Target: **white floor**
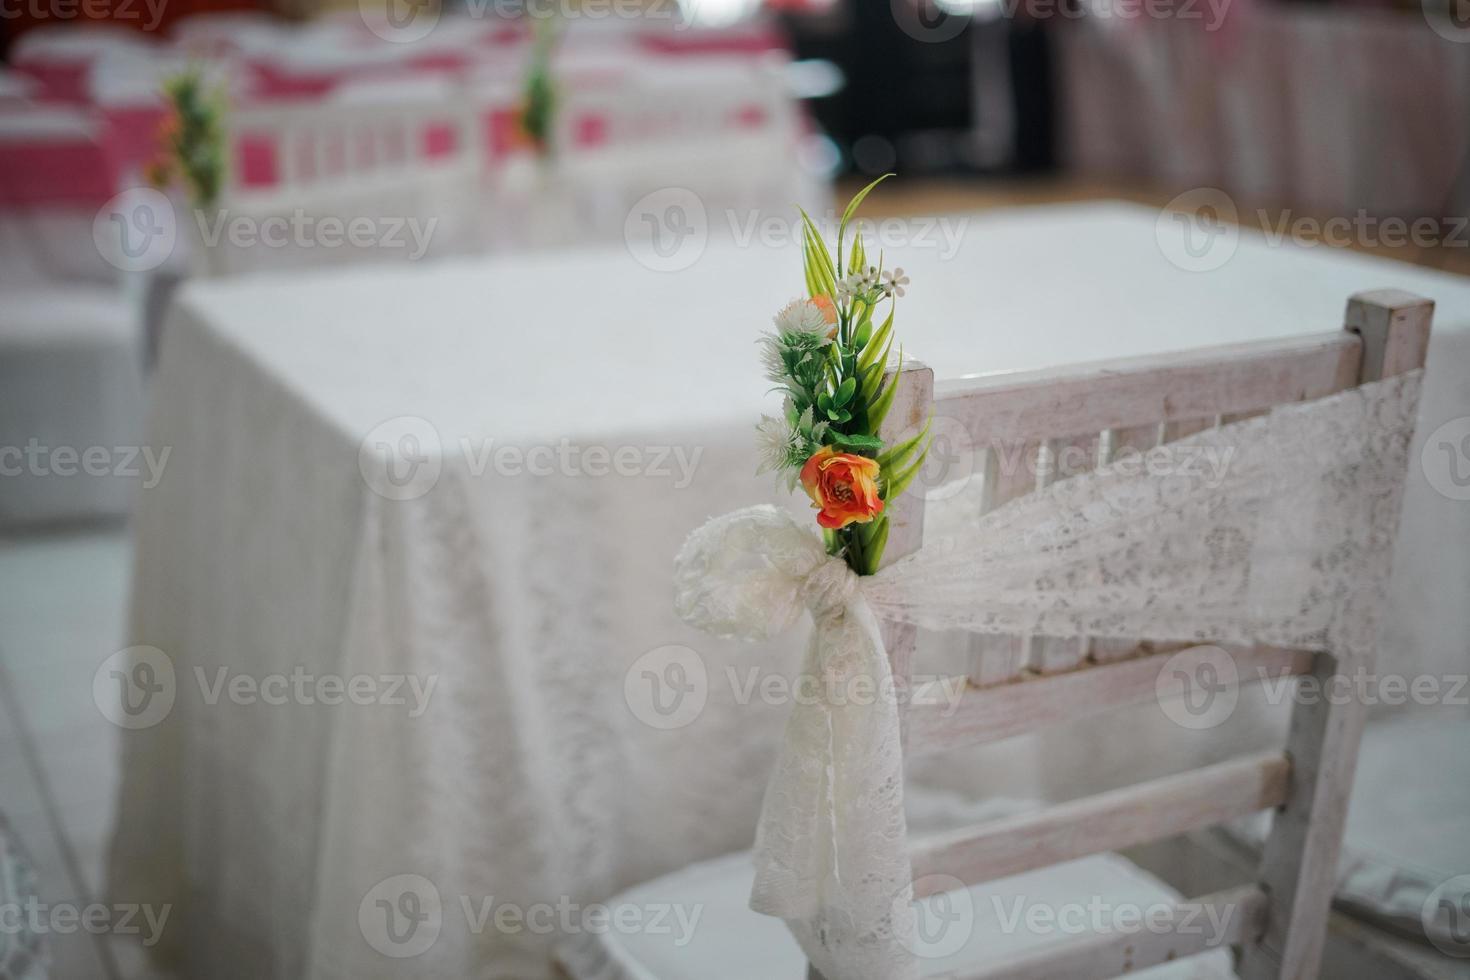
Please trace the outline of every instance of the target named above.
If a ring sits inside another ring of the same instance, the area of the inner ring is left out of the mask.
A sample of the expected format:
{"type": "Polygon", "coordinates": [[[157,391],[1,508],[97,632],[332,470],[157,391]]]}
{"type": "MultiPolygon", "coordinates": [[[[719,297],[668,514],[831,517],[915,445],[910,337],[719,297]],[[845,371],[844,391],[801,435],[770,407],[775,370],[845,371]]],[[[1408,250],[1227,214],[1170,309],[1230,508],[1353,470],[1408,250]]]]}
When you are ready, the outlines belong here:
{"type": "MultiPolygon", "coordinates": [[[[116,728],[95,708],[91,681],[98,666],[122,646],[131,548],[125,530],[94,530],[0,539],[0,807],[37,866],[41,902],[50,907],[102,902],[107,845],[119,772],[116,754],[116,728]]],[[[132,939],[91,935],[79,930],[49,935],[54,980],[137,980],[154,976],[132,939]]]]}

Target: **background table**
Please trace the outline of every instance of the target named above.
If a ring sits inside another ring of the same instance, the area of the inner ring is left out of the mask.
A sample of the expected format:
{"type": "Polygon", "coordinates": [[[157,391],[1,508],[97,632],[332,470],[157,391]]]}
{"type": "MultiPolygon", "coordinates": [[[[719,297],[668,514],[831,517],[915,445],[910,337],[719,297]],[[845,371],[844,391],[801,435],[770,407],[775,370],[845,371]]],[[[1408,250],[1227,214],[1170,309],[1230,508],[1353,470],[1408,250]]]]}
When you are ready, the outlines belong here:
{"type": "MultiPolygon", "coordinates": [[[[757,648],[713,641],[679,624],[670,608],[670,559],[687,531],[708,516],[777,496],[768,479],[753,477],[752,423],[770,403],[752,340],[800,283],[795,249],[714,245],[686,271],[654,273],[619,251],[189,285],[168,325],[156,385],[151,441],[172,451],[162,482],[140,501],[132,641],[164,650],[175,681],[173,708],[158,725],[124,733],[123,795],[113,858],[113,900],[175,902],[190,975],[366,978],[401,975],[405,963],[376,953],[358,924],[376,882],[401,873],[427,877],[443,899],[442,933],[411,965],[417,977],[544,976],[549,936],[468,929],[459,901],[587,902],[688,861],[747,846],[786,707],[743,696],[725,670],[791,673],[799,638],[757,648]],[[223,667],[229,676],[434,674],[439,684],[419,718],[403,707],[206,703],[196,671],[212,684],[223,667]],[[707,704],[688,726],[661,731],[636,696],[650,653],[673,643],[693,648],[707,671],[707,704]],[[495,447],[637,447],[642,475],[596,476],[589,460],[538,477],[485,461],[495,447]],[[653,451],[701,452],[691,480],[655,472],[653,451]]],[[[951,258],[917,244],[887,251],[914,279],[897,319],[907,351],[946,375],[1029,368],[1338,329],[1349,293],[1392,285],[1439,300],[1420,437],[1470,410],[1470,285],[1459,279],[1373,259],[1246,240],[1218,271],[1192,274],[1171,264],[1160,247],[1179,227],[1140,207],[1104,205],[1003,212],[965,219],[962,245],[951,258]]],[[[1384,651],[1400,672],[1463,672],[1467,665],[1470,505],[1438,492],[1415,464],[1384,651]]],[[[1081,743],[1065,754],[1012,742],[917,777],[976,792],[1063,795],[1140,763],[1139,745],[1081,743]]]]}

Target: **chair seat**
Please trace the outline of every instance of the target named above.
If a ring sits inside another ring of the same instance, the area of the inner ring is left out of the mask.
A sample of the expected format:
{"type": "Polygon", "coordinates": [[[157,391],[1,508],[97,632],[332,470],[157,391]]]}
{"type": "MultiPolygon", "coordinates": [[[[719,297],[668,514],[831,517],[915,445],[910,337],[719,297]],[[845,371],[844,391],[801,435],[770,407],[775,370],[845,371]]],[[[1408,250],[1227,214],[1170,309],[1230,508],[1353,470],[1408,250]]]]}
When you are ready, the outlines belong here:
{"type": "Polygon", "coordinates": [[[115,517],[127,513],[141,469],[134,448],[141,445],[144,410],[142,349],[136,316],[121,290],[61,284],[51,288],[15,290],[0,305],[0,447],[10,448],[0,461],[0,526],[115,517]],[[102,452],[102,470],[96,470],[95,453],[102,452]]]}
{"type": "MultiPolygon", "coordinates": [[[[754,872],[748,851],[696,864],[629,889],[609,902],[611,927],[600,934],[583,934],[558,947],[558,963],[575,980],[804,980],[806,966],[801,951],[780,920],[756,914],[747,905],[754,872]]],[[[1119,855],[1103,854],[976,886],[963,893],[933,896],[921,903],[918,953],[921,977],[960,978],[1090,931],[1095,908],[1128,913],[1176,903],[1181,896],[1119,855]]],[[[1233,976],[1229,951],[1220,950],[1136,973],[1146,980],[1230,980],[1233,976]]]]}
{"type": "Polygon", "coordinates": [[[57,282],[6,290],[5,304],[0,305],[0,342],[8,352],[20,348],[52,350],[80,345],[127,348],[130,356],[138,356],[139,335],[134,312],[128,298],[120,288],[57,282]]]}

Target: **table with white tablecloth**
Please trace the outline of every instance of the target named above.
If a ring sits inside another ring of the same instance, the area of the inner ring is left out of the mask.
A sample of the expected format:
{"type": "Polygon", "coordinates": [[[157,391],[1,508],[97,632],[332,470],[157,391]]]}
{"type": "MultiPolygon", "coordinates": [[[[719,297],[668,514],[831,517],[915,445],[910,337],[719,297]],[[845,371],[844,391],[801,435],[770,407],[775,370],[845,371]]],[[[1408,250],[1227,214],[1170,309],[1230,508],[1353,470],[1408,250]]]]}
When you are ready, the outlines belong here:
{"type": "MultiPolygon", "coordinates": [[[[498,905],[584,904],[683,864],[747,846],[786,709],[774,682],[795,672],[798,637],[758,648],[711,640],[678,622],[670,605],[670,559],[686,533],[709,516],[781,495],[754,471],[753,421],[772,405],[752,344],[774,310],[800,289],[798,250],[715,243],[681,272],[653,272],[622,250],[189,284],[165,328],[150,441],[172,449],[162,481],[141,496],[130,643],[157,649],[132,655],[169,696],[125,720],[123,791],[110,880],[113,900],[176,904],[168,942],[191,976],[398,977],[407,965],[381,951],[382,881],[413,875],[426,937],[410,964],[417,977],[545,977],[551,934],[494,919],[498,905]]],[[[1409,289],[1439,301],[1418,439],[1470,411],[1470,283],[1370,258],[1242,240],[1231,260],[1208,274],[1181,270],[1158,245],[1180,227],[1134,206],[1094,204],[946,218],[961,234],[952,255],[938,232],[886,247],[914,281],[897,317],[906,350],[944,376],[1039,367],[1337,330],[1348,294],[1377,286],[1409,289]]],[[[1465,671],[1470,557],[1470,508],[1443,473],[1412,471],[1385,649],[1402,671],[1465,671]]],[[[985,792],[1048,796],[1056,780],[1102,778],[1122,748],[1084,745],[1037,776],[1034,751],[1003,742],[971,774],[985,792]]]]}

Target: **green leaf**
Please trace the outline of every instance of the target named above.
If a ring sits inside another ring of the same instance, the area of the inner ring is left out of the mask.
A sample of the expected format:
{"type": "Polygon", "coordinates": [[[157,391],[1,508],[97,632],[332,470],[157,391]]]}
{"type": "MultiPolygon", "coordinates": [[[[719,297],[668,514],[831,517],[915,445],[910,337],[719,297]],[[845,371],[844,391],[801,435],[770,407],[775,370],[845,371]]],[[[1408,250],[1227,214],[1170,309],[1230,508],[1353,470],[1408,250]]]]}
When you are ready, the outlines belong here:
{"type": "Polygon", "coordinates": [[[803,268],[805,283],[809,297],[813,297],[821,292],[819,282],[814,266],[810,244],[803,238],[803,268]]]}
{"type": "Polygon", "coordinates": [[[892,173],[882,175],[857,193],[851,200],[847,206],[840,221],[837,239],[837,249],[840,258],[846,228],[850,220],[863,201],[876,186],[893,175],[892,173]]]}
{"type": "Polygon", "coordinates": [[[932,414],[921,430],[913,437],[892,447],[877,457],[881,467],[886,471],[903,466],[907,458],[925,439],[929,433],[933,418],[932,414]]]}
{"type": "Polygon", "coordinates": [[[831,398],[827,392],[818,393],[817,400],[817,406],[819,410],[825,413],[829,413],[833,407],[833,403],[831,398]]]}
{"type": "Polygon", "coordinates": [[[870,308],[863,306],[862,315],[852,337],[852,348],[857,351],[862,351],[872,335],[872,317],[870,308]]]}
{"type": "Polygon", "coordinates": [[[844,450],[864,454],[871,454],[879,452],[883,447],[883,441],[875,436],[864,434],[853,433],[851,434],[834,434],[834,444],[844,450]]]}
{"type": "Polygon", "coordinates": [[[841,382],[836,391],[833,400],[833,404],[840,407],[845,406],[850,402],[856,391],[857,383],[857,379],[853,377],[847,377],[841,382]]]}
{"type": "Polygon", "coordinates": [[[883,497],[885,501],[891,501],[896,499],[907,489],[922,467],[927,457],[930,445],[925,445],[924,449],[910,465],[891,480],[885,487],[883,497]]]}
{"type": "Polygon", "coordinates": [[[879,429],[890,408],[895,397],[903,361],[902,349],[900,349],[898,364],[894,372],[892,380],[873,402],[869,409],[868,421],[871,428],[875,431],[879,429]]]}
{"type": "Polygon", "coordinates": [[[879,516],[869,523],[855,526],[859,529],[858,537],[862,544],[863,568],[860,573],[867,575],[875,574],[880,566],[888,537],[890,524],[887,516],[879,516]]]}
{"type": "Polygon", "coordinates": [[[875,363],[885,363],[891,342],[894,312],[891,307],[889,315],[863,348],[863,352],[858,361],[858,368],[862,370],[875,363]]]}
{"type": "Polygon", "coordinates": [[[878,393],[884,373],[884,364],[872,364],[860,373],[860,397],[862,402],[871,406],[878,393]]]}
{"type": "Polygon", "coordinates": [[[829,296],[834,296],[837,277],[831,256],[814,223],[803,209],[799,209],[804,224],[806,239],[811,248],[818,277],[819,284],[829,296]]]}
{"type": "Polygon", "coordinates": [[[855,233],[854,241],[847,269],[849,275],[860,270],[867,259],[862,239],[861,228],[855,233]]]}
{"type": "Polygon", "coordinates": [[[891,335],[888,342],[883,350],[881,356],[874,359],[867,367],[863,368],[860,376],[863,380],[862,395],[864,401],[871,403],[877,398],[887,366],[888,358],[893,341],[891,335]]]}

